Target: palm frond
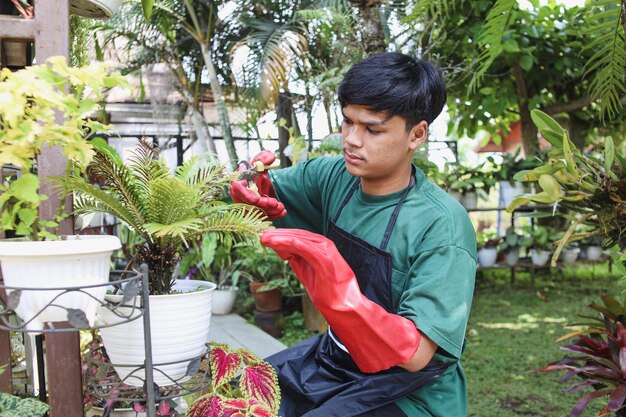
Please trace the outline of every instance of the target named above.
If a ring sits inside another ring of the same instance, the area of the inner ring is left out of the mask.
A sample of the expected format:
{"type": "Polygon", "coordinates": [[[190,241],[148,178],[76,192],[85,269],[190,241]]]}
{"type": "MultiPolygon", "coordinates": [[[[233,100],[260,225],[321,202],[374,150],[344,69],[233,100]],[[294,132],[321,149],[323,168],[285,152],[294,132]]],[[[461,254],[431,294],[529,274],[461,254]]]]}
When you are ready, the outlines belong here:
{"type": "Polygon", "coordinates": [[[170,246],[174,247],[178,246],[178,242],[182,242],[185,246],[189,246],[189,241],[194,239],[193,238],[201,233],[202,221],[197,218],[186,218],[175,222],[165,224],[157,223],[148,223],[144,225],[144,227],[148,233],[159,239],[165,240],[161,246],[165,247],[170,246]]]}
{"type": "Polygon", "coordinates": [[[228,205],[217,205],[209,208],[210,213],[204,213],[206,214],[202,228],[203,231],[217,233],[220,239],[232,239],[233,242],[250,242],[258,238],[259,234],[270,227],[271,223],[265,220],[265,215],[260,211],[251,206],[239,204],[232,204],[228,205]]]}
{"type": "Polygon", "coordinates": [[[513,10],[517,4],[517,0],[497,0],[495,4],[488,14],[483,27],[478,37],[477,44],[483,49],[478,58],[478,67],[471,80],[468,88],[471,93],[476,91],[489,68],[495,60],[503,51],[503,38],[506,32],[510,19],[513,10]]]}
{"type": "Polygon", "coordinates": [[[594,11],[589,14],[587,20],[594,23],[582,34],[591,38],[591,41],[587,42],[583,50],[598,50],[588,60],[585,67],[585,77],[593,77],[590,86],[590,95],[599,105],[601,119],[616,117],[622,107],[621,100],[626,92],[626,86],[624,78],[626,63],[625,45],[620,4],[616,1],[598,0],[591,3],[594,11]]]}

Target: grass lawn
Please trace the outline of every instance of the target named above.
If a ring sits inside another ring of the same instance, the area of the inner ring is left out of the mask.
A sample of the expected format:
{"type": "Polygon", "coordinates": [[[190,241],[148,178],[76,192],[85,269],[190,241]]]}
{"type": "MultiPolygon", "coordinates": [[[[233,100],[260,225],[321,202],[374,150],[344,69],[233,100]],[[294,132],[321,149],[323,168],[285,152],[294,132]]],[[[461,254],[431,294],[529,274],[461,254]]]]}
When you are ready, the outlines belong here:
{"type": "MultiPolygon", "coordinates": [[[[608,273],[607,265],[582,266],[565,270],[563,274],[555,273],[536,277],[536,283],[533,289],[529,274],[518,274],[515,285],[509,285],[509,270],[487,270],[478,280],[467,333],[468,345],[463,357],[463,362],[467,380],[469,405],[468,415],[479,417],[528,416],[569,416],[572,406],[582,397],[582,393],[564,394],[563,390],[572,384],[559,384],[559,379],[565,374],[558,371],[545,373],[536,371],[550,362],[560,359],[565,353],[553,341],[568,332],[563,325],[580,321],[577,315],[594,313],[585,306],[593,301],[601,303],[600,294],[620,295],[624,288],[624,282],[608,273]]],[[[589,406],[583,416],[593,416],[603,403],[601,399],[589,406]]]]}
{"type": "MultiPolygon", "coordinates": [[[[625,287],[624,282],[608,272],[608,264],[567,268],[562,274],[554,270],[549,274],[536,276],[534,289],[529,274],[518,271],[515,284],[510,284],[509,270],[486,270],[478,279],[467,334],[468,344],[463,357],[463,361],[468,387],[468,416],[479,417],[535,416],[550,417],[567,417],[575,403],[582,397],[582,393],[564,394],[563,390],[568,386],[558,382],[564,373],[558,372],[541,373],[537,369],[561,358],[565,352],[560,350],[554,340],[568,332],[563,326],[579,321],[578,315],[593,313],[585,306],[593,301],[601,303],[600,294],[620,295],[625,287]]],[[[305,329],[302,315],[296,312],[286,317],[286,331],[281,341],[289,346],[314,334],[305,329]]],[[[599,400],[587,408],[583,416],[592,417],[604,403],[599,400]]]]}

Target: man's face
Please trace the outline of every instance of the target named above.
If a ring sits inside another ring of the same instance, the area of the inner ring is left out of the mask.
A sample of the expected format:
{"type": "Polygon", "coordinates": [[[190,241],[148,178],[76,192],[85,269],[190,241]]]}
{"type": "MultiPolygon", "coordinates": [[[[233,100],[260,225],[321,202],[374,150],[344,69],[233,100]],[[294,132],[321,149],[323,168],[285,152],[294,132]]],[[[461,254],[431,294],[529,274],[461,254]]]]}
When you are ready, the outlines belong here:
{"type": "Polygon", "coordinates": [[[350,104],[345,106],[342,111],[344,117],[342,125],[343,149],[343,154],[347,169],[351,174],[362,178],[362,188],[365,193],[381,195],[391,193],[406,187],[410,177],[410,163],[414,149],[421,145],[426,139],[427,123],[423,121],[414,126],[410,131],[406,131],[406,121],[399,116],[391,117],[384,113],[373,112],[361,105],[350,104]]]}

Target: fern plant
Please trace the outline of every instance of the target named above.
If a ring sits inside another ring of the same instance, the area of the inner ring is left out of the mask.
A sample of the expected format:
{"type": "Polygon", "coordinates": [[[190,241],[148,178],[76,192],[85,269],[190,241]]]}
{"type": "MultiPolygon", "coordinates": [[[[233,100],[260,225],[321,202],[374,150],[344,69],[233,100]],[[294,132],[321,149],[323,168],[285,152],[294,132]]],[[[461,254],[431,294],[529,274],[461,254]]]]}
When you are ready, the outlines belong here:
{"type": "Polygon", "coordinates": [[[220,242],[251,242],[269,225],[261,212],[247,205],[225,203],[222,199],[225,188],[238,174],[226,174],[224,168],[216,162],[193,158],[183,164],[172,175],[166,162],[158,158],[159,150],[143,139],[126,166],[117,153],[103,141],[94,143],[95,155],[87,170],[90,175],[103,179],[104,185],[100,186],[92,184],[83,176],[77,174],[57,179],[58,184],[75,193],[75,214],[84,214],[99,212],[107,213],[115,216],[138,234],[144,242],[137,247],[135,258],[131,260],[127,268],[131,268],[135,263],[148,265],[150,294],[157,295],[170,293],[174,282],[173,275],[176,264],[192,242],[198,240],[206,233],[214,234],[220,242]]]}

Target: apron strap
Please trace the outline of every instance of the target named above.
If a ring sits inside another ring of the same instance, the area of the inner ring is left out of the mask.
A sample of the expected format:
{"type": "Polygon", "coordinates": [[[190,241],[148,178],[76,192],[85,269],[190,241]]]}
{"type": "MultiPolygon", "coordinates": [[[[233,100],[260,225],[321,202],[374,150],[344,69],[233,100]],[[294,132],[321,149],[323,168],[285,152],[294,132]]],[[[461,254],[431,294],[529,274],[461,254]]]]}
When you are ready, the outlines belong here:
{"type": "Polygon", "coordinates": [[[399,212],[405,200],[409,193],[415,185],[416,182],[414,174],[412,170],[409,186],[408,186],[398,202],[391,216],[381,243],[380,250],[386,251],[387,246],[392,232],[398,217],[399,212]]]}
{"type": "Polygon", "coordinates": [[[358,188],[360,184],[360,178],[357,178],[357,179],[352,186],[346,195],[341,205],[337,211],[333,219],[333,223],[336,223],[343,209],[346,205],[350,199],[351,197],[358,188]]]}

